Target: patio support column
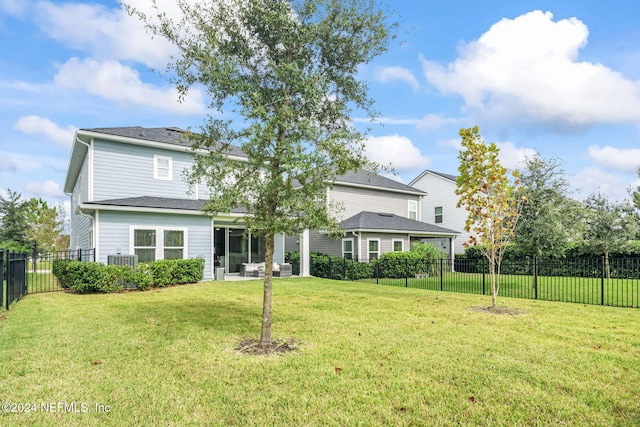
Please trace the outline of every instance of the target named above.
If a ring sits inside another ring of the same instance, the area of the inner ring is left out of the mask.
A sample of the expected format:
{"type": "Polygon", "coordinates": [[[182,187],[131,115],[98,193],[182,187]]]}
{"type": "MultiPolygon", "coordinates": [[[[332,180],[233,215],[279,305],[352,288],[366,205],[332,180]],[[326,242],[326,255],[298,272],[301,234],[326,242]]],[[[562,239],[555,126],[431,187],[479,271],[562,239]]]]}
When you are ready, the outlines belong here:
{"type": "Polygon", "coordinates": [[[300,254],[300,271],[299,276],[306,277],[310,276],[310,257],[309,234],[310,236],[309,230],[304,230],[300,237],[300,244],[299,248],[300,254]]]}
{"type": "Polygon", "coordinates": [[[449,249],[449,259],[451,260],[450,265],[450,271],[453,272],[454,272],[454,259],[455,255],[454,246],[454,238],[456,237],[450,237],[449,240],[450,240],[449,249]]]}

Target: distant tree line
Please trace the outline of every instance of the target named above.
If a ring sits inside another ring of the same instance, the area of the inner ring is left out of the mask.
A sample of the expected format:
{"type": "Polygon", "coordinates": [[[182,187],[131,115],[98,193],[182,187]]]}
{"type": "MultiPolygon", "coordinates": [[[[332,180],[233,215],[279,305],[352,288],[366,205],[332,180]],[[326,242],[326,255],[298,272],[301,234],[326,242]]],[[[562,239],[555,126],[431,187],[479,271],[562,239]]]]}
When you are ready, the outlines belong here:
{"type": "Polygon", "coordinates": [[[8,189],[7,196],[0,196],[0,248],[18,251],[34,251],[43,252],[57,250],[65,250],[69,248],[69,231],[67,225],[67,214],[62,202],[57,206],[51,206],[45,201],[40,198],[32,198],[28,200],[24,200],[21,194],[8,189]]]}
{"type": "MultiPolygon", "coordinates": [[[[519,219],[513,233],[513,237],[505,254],[507,258],[530,257],[553,257],[604,256],[607,263],[610,256],[640,256],[640,186],[629,190],[632,201],[611,201],[603,193],[593,193],[583,201],[574,200],[570,195],[569,185],[560,161],[555,158],[545,160],[538,153],[526,159],[524,167],[518,171],[518,190],[513,196],[522,199],[519,219]]],[[[473,258],[483,256],[478,246],[470,246],[465,252],[465,256],[473,258]]],[[[640,178],[640,166],[637,171],[640,178]]]]}

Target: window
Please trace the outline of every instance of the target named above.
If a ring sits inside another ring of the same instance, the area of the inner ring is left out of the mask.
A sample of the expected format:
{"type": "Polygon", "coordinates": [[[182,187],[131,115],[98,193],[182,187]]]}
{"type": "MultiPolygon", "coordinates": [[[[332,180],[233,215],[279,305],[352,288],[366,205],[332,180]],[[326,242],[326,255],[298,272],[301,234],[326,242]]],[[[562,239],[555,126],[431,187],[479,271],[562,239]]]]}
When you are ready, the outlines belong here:
{"type": "Polygon", "coordinates": [[[138,256],[138,261],[141,262],[153,261],[159,259],[184,259],[186,252],[186,245],[185,238],[187,232],[183,229],[143,228],[142,228],[132,229],[132,253],[138,256]]]}
{"type": "Polygon", "coordinates": [[[164,156],[154,155],[154,179],[165,180],[172,180],[172,157],[164,156]]]}
{"type": "Polygon", "coordinates": [[[344,238],[346,239],[342,239],[342,253],[343,257],[349,259],[353,259],[353,248],[354,242],[352,238],[344,238]]]}
{"type": "Polygon", "coordinates": [[[184,247],[184,232],[177,230],[164,230],[164,259],[183,259],[184,247]]]}
{"type": "Polygon", "coordinates": [[[369,260],[378,259],[379,257],[379,243],[380,245],[379,239],[369,239],[368,242],[368,256],[369,260]]]}
{"type": "Polygon", "coordinates": [[[443,208],[441,207],[435,207],[435,223],[442,223],[443,221],[443,208]]]}
{"type": "Polygon", "coordinates": [[[410,201],[412,200],[408,201],[408,218],[414,220],[418,220],[418,212],[417,201],[410,201]]]}
{"type": "Polygon", "coordinates": [[[404,249],[404,241],[402,240],[398,240],[394,239],[392,242],[393,246],[393,251],[396,252],[402,252],[404,249]]]}

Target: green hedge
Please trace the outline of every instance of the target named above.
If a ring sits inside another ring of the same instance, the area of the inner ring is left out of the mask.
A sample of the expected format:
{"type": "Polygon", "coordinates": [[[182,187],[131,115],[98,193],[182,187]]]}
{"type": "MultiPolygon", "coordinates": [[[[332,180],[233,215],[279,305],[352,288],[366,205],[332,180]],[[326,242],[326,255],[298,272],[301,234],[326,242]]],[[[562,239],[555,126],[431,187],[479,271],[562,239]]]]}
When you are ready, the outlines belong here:
{"type": "Polygon", "coordinates": [[[184,260],[162,260],[139,264],[135,269],[127,266],[106,265],[95,262],[85,262],[66,260],[55,260],[52,267],[54,275],[62,287],[71,289],[79,293],[102,292],[108,293],[121,291],[126,283],[133,284],[138,290],[146,290],[152,287],[157,287],[200,282],[204,276],[204,260],[199,258],[184,260]]]}

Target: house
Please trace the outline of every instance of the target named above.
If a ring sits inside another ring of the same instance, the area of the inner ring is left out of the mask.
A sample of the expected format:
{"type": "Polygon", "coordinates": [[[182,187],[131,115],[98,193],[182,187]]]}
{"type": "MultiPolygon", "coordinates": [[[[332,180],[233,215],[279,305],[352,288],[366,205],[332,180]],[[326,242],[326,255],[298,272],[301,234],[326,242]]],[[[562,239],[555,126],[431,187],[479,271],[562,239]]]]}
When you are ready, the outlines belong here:
{"type": "MultiPolygon", "coordinates": [[[[224,267],[227,274],[238,274],[243,263],[264,261],[265,240],[261,237],[244,235],[242,217],[246,214],[240,208],[227,215],[211,216],[202,213],[201,209],[209,196],[206,186],[196,186],[190,189],[181,175],[192,166],[194,153],[189,143],[183,140],[184,131],[177,128],[118,127],[109,128],[79,129],[75,135],[64,190],[71,198],[71,245],[73,249],[95,248],[96,261],[106,263],[109,255],[137,255],[139,261],[201,257],[205,260],[204,278],[209,279],[215,277],[215,269],[224,267]]],[[[274,262],[284,263],[284,236],[276,236],[274,262]]],[[[240,159],[247,157],[236,147],[231,147],[228,157],[240,159]]]]}
{"type": "MultiPolygon", "coordinates": [[[[356,173],[352,172],[337,178],[333,185],[327,188],[327,201],[339,204],[343,207],[336,215],[347,235],[339,239],[334,239],[321,231],[310,232],[309,239],[309,251],[324,253],[333,256],[339,256],[361,260],[368,260],[377,258],[385,252],[398,251],[408,251],[412,241],[437,241],[443,250],[453,258],[453,241],[460,233],[452,229],[420,221],[422,201],[426,193],[421,190],[371,172],[361,171],[356,173]]],[[[299,244],[297,239],[289,237],[285,241],[285,252],[298,250],[299,244]]]]}
{"type": "MultiPolygon", "coordinates": [[[[417,177],[408,184],[417,189],[428,193],[427,196],[422,198],[420,203],[421,221],[456,230],[464,230],[467,217],[467,211],[461,207],[456,207],[460,196],[455,195],[456,187],[456,177],[452,175],[429,170],[425,170],[417,177]]],[[[470,240],[470,234],[463,231],[455,240],[454,249],[454,253],[464,253],[464,248],[463,244],[470,240]]],[[[436,246],[441,247],[448,242],[437,238],[428,240],[436,246]]]]}

